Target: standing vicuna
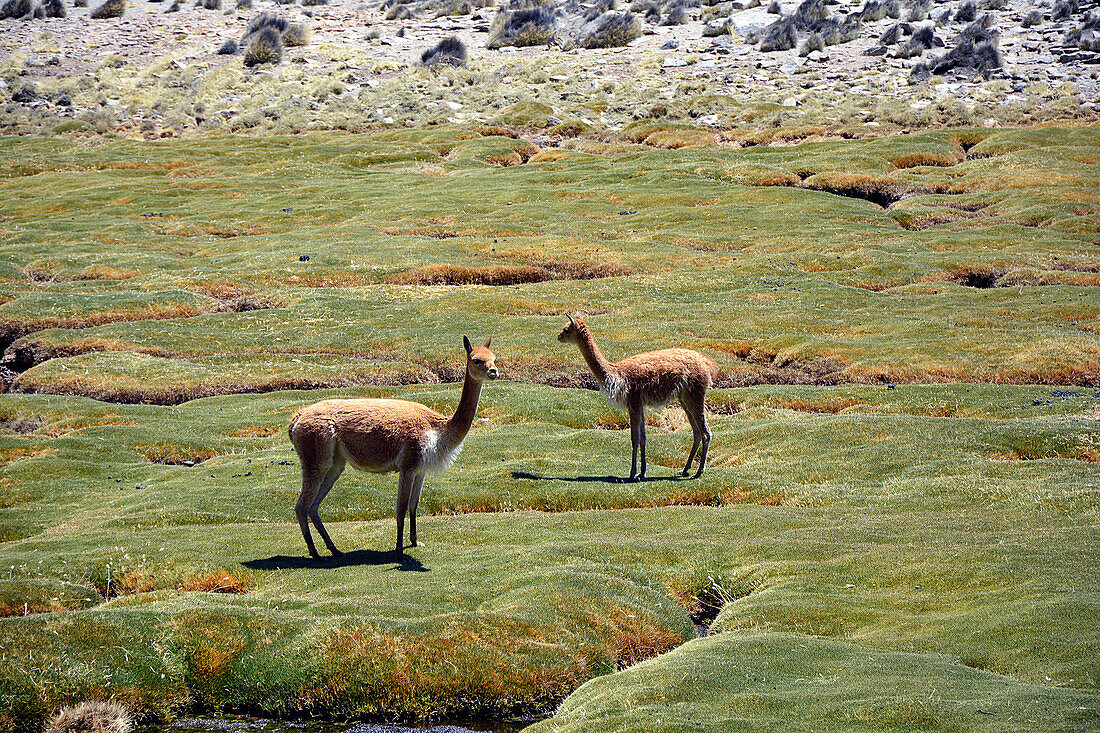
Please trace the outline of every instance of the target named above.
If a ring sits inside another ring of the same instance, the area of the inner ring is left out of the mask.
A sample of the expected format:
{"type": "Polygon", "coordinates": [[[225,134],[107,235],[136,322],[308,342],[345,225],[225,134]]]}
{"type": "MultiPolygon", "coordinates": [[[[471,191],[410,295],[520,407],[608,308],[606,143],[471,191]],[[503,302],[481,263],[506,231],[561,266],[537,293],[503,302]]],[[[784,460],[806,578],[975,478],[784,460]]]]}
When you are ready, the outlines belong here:
{"type": "Polygon", "coordinates": [[[714,362],[693,350],[674,348],[642,353],[612,363],[604,357],[583,319],[577,314],[568,317],[569,322],[558,336],[558,341],[576,343],[601,389],[612,405],[628,411],[631,429],[632,457],[630,479],[644,478],[646,471],[644,406],[663,407],[674,398],[678,399],[686,414],[693,431],[693,445],[682,473],[686,477],[698,451],[699,465],[695,478],[704,472],[711,435],[705,416],[705,394],[717,375],[717,367],[714,362]],[[641,471],[637,471],[639,448],[641,456],[641,471]]]}
{"type": "Polygon", "coordinates": [[[489,349],[492,337],[482,346],[475,347],[463,336],[467,359],[464,384],[456,412],[450,419],[419,403],[393,399],[330,399],[299,409],[290,420],[289,434],[302,466],[302,490],[296,505],[296,512],[304,539],[312,556],[319,559],[309,528],[310,518],[333,556],[341,555],[322,524],[317,510],[348,462],[359,470],[382,473],[400,472],[396,507],[397,534],[396,553],[402,554],[405,512],[410,513],[410,543],[417,547],[416,510],[426,475],[442,472],[455,461],[475,417],[483,381],[498,378],[494,355],[489,349]]]}

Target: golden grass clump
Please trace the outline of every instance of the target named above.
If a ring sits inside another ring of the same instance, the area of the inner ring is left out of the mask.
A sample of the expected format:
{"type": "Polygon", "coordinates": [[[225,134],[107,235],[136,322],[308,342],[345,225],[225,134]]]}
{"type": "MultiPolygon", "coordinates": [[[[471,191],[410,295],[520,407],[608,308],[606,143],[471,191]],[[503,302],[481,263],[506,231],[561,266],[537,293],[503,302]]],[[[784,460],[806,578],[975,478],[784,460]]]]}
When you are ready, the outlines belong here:
{"type": "Polygon", "coordinates": [[[45,733],[130,733],[133,729],[133,721],[128,710],[122,705],[116,702],[99,700],[82,702],[70,708],[65,706],[47,724],[45,733]]]}
{"type": "Polygon", "coordinates": [[[211,593],[243,594],[249,589],[250,583],[248,579],[232,573],[223,569],[216,569],[196,576],[186,581],[178,590],[183,591],[195,591],[211,593]]]}

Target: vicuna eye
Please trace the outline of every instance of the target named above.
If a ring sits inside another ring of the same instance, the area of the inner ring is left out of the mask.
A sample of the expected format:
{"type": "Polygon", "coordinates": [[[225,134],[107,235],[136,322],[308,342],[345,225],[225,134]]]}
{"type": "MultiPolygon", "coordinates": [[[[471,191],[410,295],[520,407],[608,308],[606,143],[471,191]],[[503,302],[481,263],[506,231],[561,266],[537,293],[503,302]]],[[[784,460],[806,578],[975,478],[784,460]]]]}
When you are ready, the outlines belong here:
{"type": "Polygon", "coordinates": [[[478,364],[480,364],[479,365],[484,363],[484,360],[479,358],[475,358],[471,360],[474,362],[472,363],[478,364]]]}

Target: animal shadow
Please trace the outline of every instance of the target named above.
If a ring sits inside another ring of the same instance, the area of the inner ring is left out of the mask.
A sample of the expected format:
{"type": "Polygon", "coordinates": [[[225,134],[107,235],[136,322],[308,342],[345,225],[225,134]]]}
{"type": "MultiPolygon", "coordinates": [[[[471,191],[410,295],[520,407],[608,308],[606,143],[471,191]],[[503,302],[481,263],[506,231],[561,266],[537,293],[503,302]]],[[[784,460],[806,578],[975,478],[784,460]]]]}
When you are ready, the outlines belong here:
{"type": "Polygon", "coordinates": [[[546,476],[520,471],[513,471],[511,475],[513,479],[548,480],[571,482],[621,484],[643,482],[668,481],[678,481],[687,478],[678,474],[673,476],[649,476],[633,480],[624,477],[614,476],[546,476]]]}
{"type": "Polygon", "coordinates": [[[371,565],[375,566],[394,565],[390,570],[421,572],[430,571],[420,561],[407,555],[398,556],[394,551],[380,551],[368,549],[360,549],[347,552],[337,557],[325,557],[318,559],[307,556],[291,556],[279,555],[268,558],[250,560],[240,563],[247,568],[258,570],[321,569],[334,569],[338,568],[371,565]]]}

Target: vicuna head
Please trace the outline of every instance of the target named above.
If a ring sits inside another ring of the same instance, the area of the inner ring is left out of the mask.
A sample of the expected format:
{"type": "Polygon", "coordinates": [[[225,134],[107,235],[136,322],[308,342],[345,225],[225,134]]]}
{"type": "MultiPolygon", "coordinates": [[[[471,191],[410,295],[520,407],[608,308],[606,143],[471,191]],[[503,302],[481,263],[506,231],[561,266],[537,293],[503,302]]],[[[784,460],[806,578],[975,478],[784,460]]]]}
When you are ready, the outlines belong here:
{"type": "Polygon", "coordinates": [[[476,382],[498,379],[499,373],[495,365],[495,356],[489,349],[492,340],[492,336],[481,346],[473,347],[468,337],[464,335],[463,339],[467,355],[467,375],[476,382]]]}
{"type": "Polygon", "coordinates": [[[558,336],[558,341],[564,343],[579,343],[581,339],[581,333],[586,329],[586,325],[579,313],[572,315],[567,315],[569,321],[558,336]]]}

